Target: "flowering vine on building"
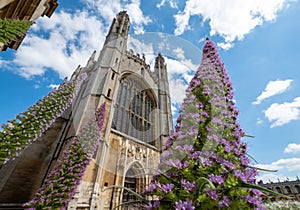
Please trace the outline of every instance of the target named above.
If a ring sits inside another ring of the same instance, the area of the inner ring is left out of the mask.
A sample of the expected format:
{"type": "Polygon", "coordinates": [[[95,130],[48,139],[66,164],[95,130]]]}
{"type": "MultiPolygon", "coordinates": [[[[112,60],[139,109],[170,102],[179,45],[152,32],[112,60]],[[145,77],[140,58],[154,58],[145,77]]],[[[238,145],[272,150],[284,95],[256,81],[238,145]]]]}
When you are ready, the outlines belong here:
{"type": "Polygon", "coordinates": [[[69,108],[72,102],[77,95],[80,87],[87,76],[85,73],[78,76],[77,80],[65,81],[59,86],[59,88],[52,91],[46,96],[40,100],[35,104],[31,106],[25,111],[17,115],[15,119],[8,121],[8,124],[2,124],[2,131],[0,131],[0,167],[11,159],[19,156],[23,150],[35,141],[54,123],[57,118],[61,116],[64,111],[69,108]]]}
{"type": "Polygon", "coordinates": [[[74,195],[77,187],[80,183],[86,169],[90,162],[92,157],[95,152],[100,141],[101,133],[103,126],[106,110],[106,104],[104,103],[96,110],[95,114],[83,127],[78,135],[74,137],[65,150],[62,155],[48,175],[41,188],[36,193],[33,199],[25,204],[23,205],[28,209],[67,209],[68,204],[74,195]]]}

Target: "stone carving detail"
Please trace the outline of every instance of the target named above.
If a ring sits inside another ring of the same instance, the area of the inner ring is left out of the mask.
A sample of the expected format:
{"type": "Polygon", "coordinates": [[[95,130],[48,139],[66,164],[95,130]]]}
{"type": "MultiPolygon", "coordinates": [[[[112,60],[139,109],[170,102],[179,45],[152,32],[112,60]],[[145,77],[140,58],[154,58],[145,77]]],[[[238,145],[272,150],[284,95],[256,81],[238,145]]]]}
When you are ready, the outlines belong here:
{"type": "Polygon", "coordinates": [[[78,187],[77,186],[76,192],[72,200],[69,205],[68,209],[76,209],[76,208],[81,206],[82,205],[86,206],[86,205],[90,203],[90,198],[93,191],[93,183],[87,182],[82,181],[78,187]]]}

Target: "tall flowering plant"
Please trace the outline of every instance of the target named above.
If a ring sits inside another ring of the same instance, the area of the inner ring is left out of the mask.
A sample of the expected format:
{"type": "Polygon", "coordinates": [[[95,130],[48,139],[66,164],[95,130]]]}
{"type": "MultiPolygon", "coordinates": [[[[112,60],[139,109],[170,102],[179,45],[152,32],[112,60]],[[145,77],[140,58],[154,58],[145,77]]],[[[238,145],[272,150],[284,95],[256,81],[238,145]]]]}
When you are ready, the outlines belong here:
{"type": "Polygon", "coordinates": [[[40,100],[35,104],[29,107],[26,111],[21,113],[17,115],[15,119],[8,121],[8,124],[3,124],[0,133],[0,167],[8,161],[13,158],[19,155],[23,149],[39,138],[54,122],[71,104],[73,100],[76,96],[82,83],[87,77],[86,73],[79,75],[77,79],[62,83],[59,88],[52,91],[46,96],[40,100]]]}
{"type": "Polygon", "coordinates": [[[168,209],[173,208],[178,210],[207,209],[262,209],[262,204],[260,196],[261,191],[248,187],[255,186],[255,177],[257,174],[257,170],[250,166],[250,161],[247,156],[247,145],[241,141],[241,137],[245,136],[244,132],[240,127],[237,121],[238,111],[233,100],[233,89],[226,71],[213,42],[207,39],[204,47],[202,60],[200,65],[189,85],[186,91],[186,97],[181,107],[175,130],[171,135],[166,144],[163,152],[161,156],[161,162],[159,166],[159,172],[154,176],[154,180],[146,189],[144,193],[151,200],[148,205],[147,209],[168,209]]]}
{"type": "Polygon", "coordinates": [[[104,102],[96,111],[95,115],[86,123],[77,136],[75,136],[63,153],[63,154],[51,171],[45,180],[41,188],[38,190],[33,199],[24,205],[27,209],[66,209],[69,202],[76,191],[77,186],[79,185],[87,166],[90,162],[92,156],[95,152],[100,140],[101,132],[103,127],[106,110],[106,105],[104,102]]]}

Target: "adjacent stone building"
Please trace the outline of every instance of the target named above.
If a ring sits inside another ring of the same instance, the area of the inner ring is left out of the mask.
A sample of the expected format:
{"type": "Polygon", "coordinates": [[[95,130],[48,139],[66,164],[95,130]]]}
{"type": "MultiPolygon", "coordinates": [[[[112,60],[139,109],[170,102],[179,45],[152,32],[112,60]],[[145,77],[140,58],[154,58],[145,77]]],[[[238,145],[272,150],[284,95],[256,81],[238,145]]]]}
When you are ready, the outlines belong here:
{"type": "Polygon", "coordinates": [[[125,186],[137,192],[142,192],[144,188],[151,180],[152,169],[157,168],[161,149],[172,128],[171,106],[167,73],[167,69],[164,59],[160,54],[156,57],[154,69],[150,71],[150,66],[146,63],[144,55],[135,54],[132,50],[127,51],[127,41],[129,30],[129,18],[126,12],[120,12],[113,21],[100,54],[97,59],[95,51],[89,59],[85,67],[77,67],[71,79],[82,73],[87,73],[87,78],[82,85],[77,97],[70,108],[45,132],[43,136],[27,148],[21,157],[6,164],[0,171],[0,208],[6,208],[17,209],[23,203],[31,199],[36,191],[41,185],[44,179],[57,159],[63,152],[64,145],[74,136],[78,134],[84,123],[88,121],[100,105],[105,102],[107,111],[101,141],[93,158],[85,173],[82,181],[67,209],[111,209],[123,202],[134,199],[131,195],[119,188],[107,188],[113,185],[125,186]]]}
{"type": "MultiPolygon", "coordinates": [[[[263,183],[262,181],[258,182],[258,184],[275,192],[289,196],[290,197],[289,201],[290,200],[300,201],[300,181],[298,177],[297,180],[291,181],[281,181],[275,182],[263,183]]],[[[266,201],[270,201],[287,200],[287,198],[278,196],[270,195],[269,195],[262,198],[266,201]]]]}
{"type": "MultiPolygon", "coordinates": [[[[51,17],[58,5],[58,4],[57,0],[1,0],[0,3],[0,19],[10,19],[29,20],[33,22],[40,17],[46,15],[47,17],[51,17]]],[[[17,50],[20,45],[24,38],[25,37],[21,37],[17,40],[13,41],[8,45],[3,45],[3,43],[0,43],[0,51],[5,51],[8,47],[17,50]]]]}

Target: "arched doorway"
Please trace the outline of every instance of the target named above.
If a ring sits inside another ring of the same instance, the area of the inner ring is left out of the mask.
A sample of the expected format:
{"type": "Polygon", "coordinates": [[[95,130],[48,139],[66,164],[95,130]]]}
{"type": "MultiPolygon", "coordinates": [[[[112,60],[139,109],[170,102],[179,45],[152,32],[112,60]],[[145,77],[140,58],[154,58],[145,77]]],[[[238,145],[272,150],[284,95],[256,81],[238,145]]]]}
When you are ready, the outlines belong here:
{"type": "MultiPolygon", "coordinates": [[[[125,175],[124,180],[124,187],[133,191],[140,194],[142,193],[146,184],[146,180],[145,173],[142,167],[139,163],[135,163],[128,169],[125,175]]],[[[133,210],[138,208],[138,203],[135,203],[135,201],[139,201],[138,200],[135,195],[128,191],[129,190],[124,189],[122,195],[122,204],[130,203],[130,205],[124,205],[122,206],[122,210],[133,210]]]]}
{"type": "MultiPolygon", "coordinates": [[[[125,187],[135,192],[137,191],[137,177],[135,177],[135,173],[131,167],[127,172],[125,176],[124,187],[125,187]]],[[[131,201],[135,201],[136,199],[136,198],[133,194],[126,190],[124,190],[123,193],[122,199],[122,203],[123,203],[131,201]]]]}

